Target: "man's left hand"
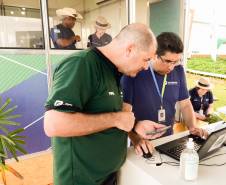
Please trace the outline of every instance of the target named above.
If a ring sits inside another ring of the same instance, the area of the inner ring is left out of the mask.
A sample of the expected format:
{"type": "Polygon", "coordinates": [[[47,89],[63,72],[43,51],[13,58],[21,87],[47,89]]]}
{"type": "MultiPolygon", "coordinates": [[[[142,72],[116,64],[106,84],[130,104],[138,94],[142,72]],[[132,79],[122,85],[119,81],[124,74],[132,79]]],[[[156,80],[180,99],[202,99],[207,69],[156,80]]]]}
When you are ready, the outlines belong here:
{"type": "Polygon", "coordinates": [[[190,133],[194,135],[196,135],[204,139],[207,139],[208,135],[209,135],[207,131],[204,129],[196,127],[192,127],[194,128],[189,129],[190,133]]]}
{"type": "Polygon", "coordinates": [[[75,35],[74,38],[76,42],[80,42],[81,41],[81,37],[79,35],[75,35]]]}

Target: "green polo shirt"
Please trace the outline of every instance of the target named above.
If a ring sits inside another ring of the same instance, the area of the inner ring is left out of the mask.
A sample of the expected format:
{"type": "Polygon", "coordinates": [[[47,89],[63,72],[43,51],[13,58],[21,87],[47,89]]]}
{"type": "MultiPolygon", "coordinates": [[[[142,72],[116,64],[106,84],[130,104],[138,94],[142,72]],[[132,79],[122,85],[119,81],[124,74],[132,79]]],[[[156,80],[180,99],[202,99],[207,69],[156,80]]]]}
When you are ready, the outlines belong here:
{"type": "MultiPolygon", "coordinates": [[[[90,50],[85,50],[74,54],[63,61],[56,69],[54,73],[52,90],[46,103],[46,109],[54,109],[67,112],[81,112],[90,114],[94,114],[121,111],[122,107],[122,94],[121,89],[119,86],[119,74],[116,68],[100,51],[96,49],[90,50]]],[[[56,137],[52,138],[52,142],[54,158],[54,185],[99,185],[112,173],[119,170],[119,169],[125,160],[127,148],[127,133],[116,128],[112,128],[101,132],[80,137],[66,137],[68,138],[56,137]]]]}

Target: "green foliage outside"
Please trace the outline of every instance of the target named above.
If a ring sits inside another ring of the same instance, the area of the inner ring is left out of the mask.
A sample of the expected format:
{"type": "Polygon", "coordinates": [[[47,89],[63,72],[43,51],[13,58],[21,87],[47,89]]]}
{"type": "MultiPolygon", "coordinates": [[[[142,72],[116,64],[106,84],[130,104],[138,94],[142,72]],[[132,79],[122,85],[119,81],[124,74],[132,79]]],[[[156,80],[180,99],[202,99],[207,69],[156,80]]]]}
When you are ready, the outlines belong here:
{"type": "MultiPolygon", "coordinates": [[[[226,75],[226,59],[222,59],[218,58],[219,59],[215,62],[213,61],[209,58],[192,58],[188,60],[187,67],[189,69],[201,71],[205,72],[209,72],[213,73],[226,75]]],[[[220,107],[226,106],[226,80],[222,79],[209,77],[211,82],[213,85],[214,86],[212,90],[214,97],[217,100],[215,101],[214,102],[214,108],[215,110],[220,107]]],[[[195,86],[197,80],[201,77],[200,75],[192,74],[187,73],[187,77],[188,87],[189,89],[195,86]]]]}
{"type": "Polygon", "coordinates": [[[187,64],[187,68],[190,69],[196,70],[200,71],[213,73],[226,75],[226,59],[218,58],[216,62],[215,62],[210,58],[192,58],[188,60],[187,64]]]}
{"type": "Polygon", "coordinates": [[[225,122],[226,120],[226,115],[222,113],[218,113],[216,112],[212,114],[208,117],[207,118],[205,121],[207,121],[209,123],[213,123],[224,120],[225,122]]]}

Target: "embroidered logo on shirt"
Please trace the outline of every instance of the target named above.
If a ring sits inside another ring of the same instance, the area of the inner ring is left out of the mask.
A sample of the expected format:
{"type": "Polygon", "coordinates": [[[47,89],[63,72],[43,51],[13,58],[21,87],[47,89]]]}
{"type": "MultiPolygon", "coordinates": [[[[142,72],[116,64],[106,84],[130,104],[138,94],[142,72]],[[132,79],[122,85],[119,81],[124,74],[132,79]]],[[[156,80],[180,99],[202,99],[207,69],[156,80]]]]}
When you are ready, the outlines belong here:
{"type": "Polygon", "coordinates": [[[108,92],[109,96],[114,96],[116,94],[113,92],[108,92]]]}
{"type": "Polygon", "coordinates": [[[198,101],[200,100],[196,98],[195,97],[193,101],[198,101]]]}
{"type": "Polygon", "coordinates": [[[73,106],[71,105],[73,104],[65,103],[61,100],[57,100],[54,102],[54,106],[58,107],[59,106],[65,105],[68,106],[73,106]]]}
{"type": "Polygon", "coordinates": [[[54,29],[54,33],[60,33],[60,30],[56,28],[54,29]]]}
{"type": "Polygon", "coordinates": [[[177,85],[179,83],[176,81],[166,81],[166,84],[169,85],[177,85]]]}

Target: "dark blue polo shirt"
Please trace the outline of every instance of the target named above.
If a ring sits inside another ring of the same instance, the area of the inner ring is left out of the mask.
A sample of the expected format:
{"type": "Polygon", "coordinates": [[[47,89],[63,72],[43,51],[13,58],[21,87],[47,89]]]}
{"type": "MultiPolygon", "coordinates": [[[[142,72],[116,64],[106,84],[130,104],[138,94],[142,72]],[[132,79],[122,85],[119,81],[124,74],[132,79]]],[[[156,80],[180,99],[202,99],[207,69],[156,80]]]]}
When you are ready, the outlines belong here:
{"type": "Polygon", "coordinates": [[[204,115],[208,114],[207,113],[207,109],[209,108],[209,104],[212,104],[213,102],[213,95],[211,91],[209,91],[204,95],[201,97],[198,95],[197,89],[196,87],[189,90],[190,98],[190,100],[192,104],[193,108],[195,112],[199,112],[201,108],[202,107],[204,115]]]}
{"type": "MultiPolygon", "coordinates": [[[[133,111],[135,115],[137,121],[144,120],[150,120],[158,123],[158,111],[161,105],[161,100],[156,89],[155,85],[150,69],[139,72],[140,73],[134,78],[126,76],[123,76],[121,83],[123,88],[123,98],[124,102],[131,104],[133,107],[133,111]]],[[[176,102],[189,98],[186,82],[185,75],[183,67],[180,65],[175,67],[173,71],[168,74],[166,79],[167,83],[163,99],[163,107],[166,112],[166,118],[165,125],[171,125],[174,123],[175,111],[175,106],[176,102]]],[[[164,78],[164,75],[161,75],[156,72],[154,72],[160,91],[161,91],[164,78]]],[[[172,129],[165,133],[168,135],[172,133],[172,129]]]]}
{"type": "Polygon", "coordinates": [[[109,34],[105,33],[104,33],[99,39],[95,33],[93,34],[92,34],[88,36],[88,40],[87,47],[91,47],[92,48],[97,47],[104,46],[108,44],[112,41],[112,38],[109,34]]]}
{"type": "Polygon", "coordinates": [[[72,29],[64,27],[62,24],[59,24],[57,25],[53,28],[51,28],[51,33],[50,35],[53,42],[55,48],[60,49],[76,49],[75,45],[76,43],[76,41],[70,45],[66,47],[62,47],[60,46],[56,43],[57,39],[69,39],[74,36],[75,36],[74,31],[73,33],[72,29]]]}

